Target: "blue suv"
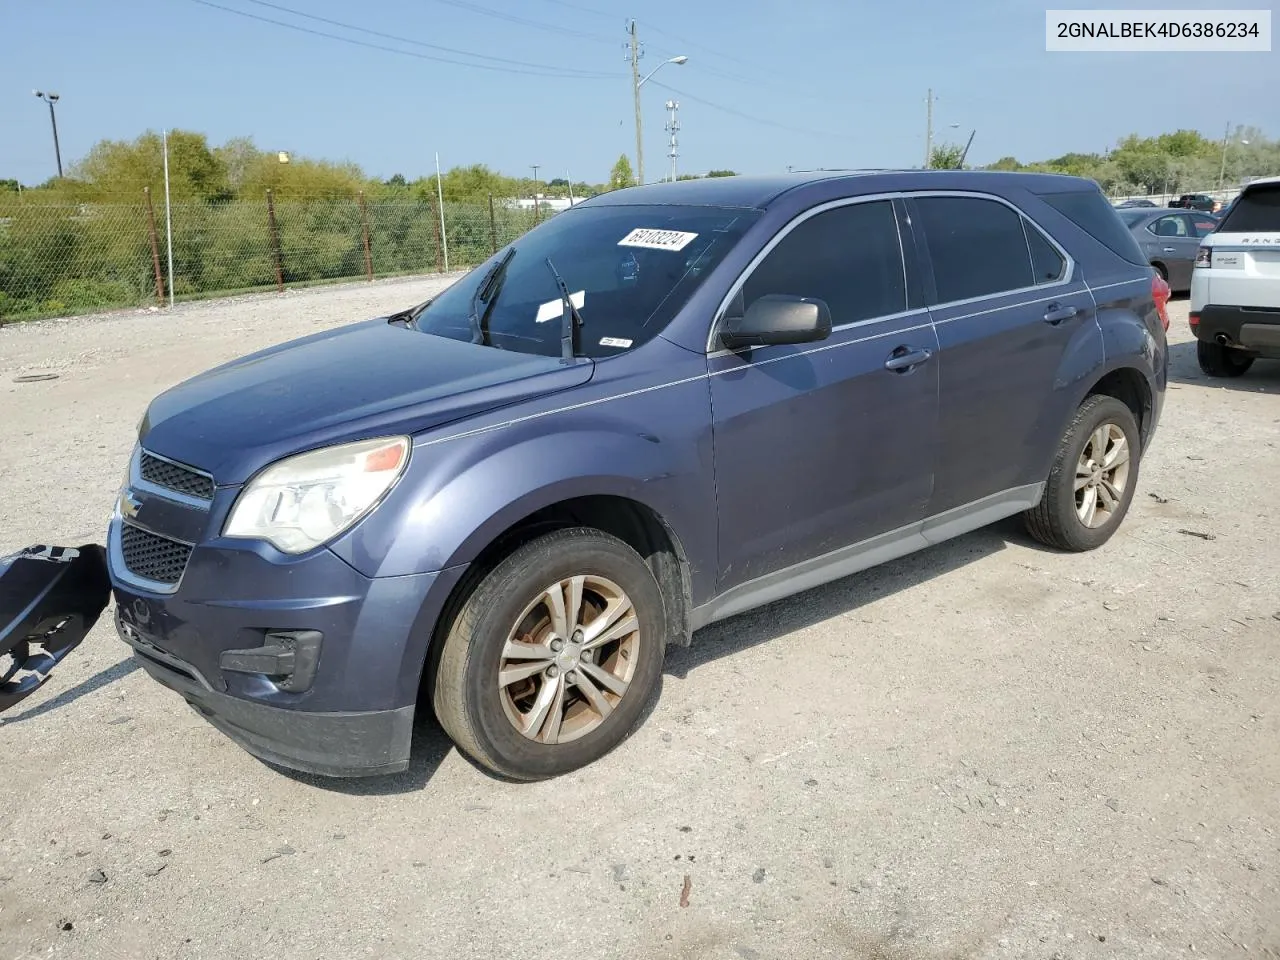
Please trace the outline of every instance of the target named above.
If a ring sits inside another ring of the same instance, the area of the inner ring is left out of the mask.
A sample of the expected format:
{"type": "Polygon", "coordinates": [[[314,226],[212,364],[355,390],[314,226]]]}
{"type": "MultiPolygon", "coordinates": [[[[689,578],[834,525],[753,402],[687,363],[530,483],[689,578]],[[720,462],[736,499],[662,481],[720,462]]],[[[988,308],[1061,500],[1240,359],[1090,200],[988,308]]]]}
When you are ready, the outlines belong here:
{"type": "Polygon", "coordinates": [[[1166,288],[1094,183],[1071,177],[987,172],[906,171],[709,179],[624,189],[591,199],[540,225],[423,305],[278,345],[213,369],[158,395],[146,413],[107,535],[118,630],[148,672],[254,755],[286,767],[343,777],[405,770],[416,709],[432,710],[458,747],[486,768],[519,780],[556,776],[598,759],[627,737],[657,686],[667,644],[687,644],[697,628],[1020,513],[1032,537],[1061,550],[1091,550],[1111,538],[1129,508],[1166,391],[1166,288]]]}

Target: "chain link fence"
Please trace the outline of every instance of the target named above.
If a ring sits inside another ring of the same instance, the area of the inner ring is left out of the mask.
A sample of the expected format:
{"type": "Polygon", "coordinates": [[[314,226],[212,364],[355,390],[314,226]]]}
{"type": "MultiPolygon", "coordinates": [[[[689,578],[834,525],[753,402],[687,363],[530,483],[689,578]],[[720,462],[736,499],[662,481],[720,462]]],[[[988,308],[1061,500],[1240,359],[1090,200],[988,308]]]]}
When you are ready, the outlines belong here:
{"type": "MultiPolygon", "coordinates": [[[[438,272],[476,265],[554,212],[514,209],[495,197],[478,203],[445,202],[443,208],[429,200],[345,198],[277,199],[268,194],[260,200],[173,203],[172,208],[172,294],[180,300],[339,281],[438,272]]],[[[0,323],[168,302],[168,238],[163,206],[146,193],[135,202],[65,204],[14,195],[0,199],[0,323]]]]}

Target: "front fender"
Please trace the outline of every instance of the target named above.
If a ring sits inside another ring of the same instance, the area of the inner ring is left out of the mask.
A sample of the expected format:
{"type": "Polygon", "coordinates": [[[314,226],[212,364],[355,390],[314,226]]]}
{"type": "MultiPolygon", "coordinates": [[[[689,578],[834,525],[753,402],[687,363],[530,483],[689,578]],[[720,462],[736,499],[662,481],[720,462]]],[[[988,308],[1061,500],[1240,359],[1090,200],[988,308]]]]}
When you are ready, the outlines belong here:
{"type": "Polygon", "coordinates": [[[714,578],[715,510],[709,395],[705,378],[693,378],[664,387],[469,434],[415,445],[408,472],[391,499],[333,547],[335,551],[366,576],[396,576],[436,571],[468,564],[505,530],[544,507],[576,497],[603,495],[624,497],[644,505],[661,517],[686,551],[695,597],[714,578]]]}

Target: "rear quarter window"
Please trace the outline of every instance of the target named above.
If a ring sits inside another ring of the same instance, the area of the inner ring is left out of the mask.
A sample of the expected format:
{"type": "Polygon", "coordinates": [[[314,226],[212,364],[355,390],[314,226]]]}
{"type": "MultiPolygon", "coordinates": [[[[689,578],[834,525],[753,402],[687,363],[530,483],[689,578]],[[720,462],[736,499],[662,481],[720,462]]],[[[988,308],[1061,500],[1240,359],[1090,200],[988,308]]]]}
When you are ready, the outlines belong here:
{"type": "Polygon", "coordinates": [[[1226,233],[1280,232],[1280,183],[1248,190],[1238,198],[1219,227],[1217,233],[1226,233]]]}
{"type": "Polygon", "coordinates": [[[1146,266],[1147,261],[1140,247],[1113,207],[1097,189],[1039,195],[1041,199],[1123,259],[1136,265],[1146,266]]]}

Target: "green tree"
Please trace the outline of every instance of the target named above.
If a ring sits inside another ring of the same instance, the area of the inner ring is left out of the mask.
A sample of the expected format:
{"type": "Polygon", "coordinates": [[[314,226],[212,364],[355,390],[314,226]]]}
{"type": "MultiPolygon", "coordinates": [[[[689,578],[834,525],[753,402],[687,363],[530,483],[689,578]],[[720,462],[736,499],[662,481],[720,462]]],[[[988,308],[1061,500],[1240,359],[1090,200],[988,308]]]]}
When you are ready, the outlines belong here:
{"type": "Polygon", "coordinates": [[[13,192],[15,193],[20,191],[20,185],[18,180],[14,179],[0,179],[0,192],[13,192]]]}
{"type": "Polygon", "coordinates": [[[708,171],[707,178],[730,177],[739,175],[735,171],[728,169],[717,169],[708,171]]]}
{"type": "Polygon", "coordinates": [[[964,151],[963,147],[957,144],[943,143],[935,146],[930,157],[929,169],[956,169],[960,167],[960,161],[964,151]]]}
{"type": "Polygon", "coordinates": [[[612,168],[609,183],[610,189],[619,189],[635,185],[634,173],[628,157],[624,152],[612,168]]]}
{"type": "MultiPolygon", "coordinates": [[[[150,187],[154,195],[162,192],[164,183],[164,149],[162,135],[153,131],[148,131],[132,141],[99,141],[84,158],[71,167],[71,180],[80,182],[83,200],[109,197],[140,197],[144,187],[150,187]]],[[[204,134],[182,130],[168,132],[170,194],[173,200],[201,200],[224,199],[231,195],[226,164],[210,147],[204,134]]]]}

